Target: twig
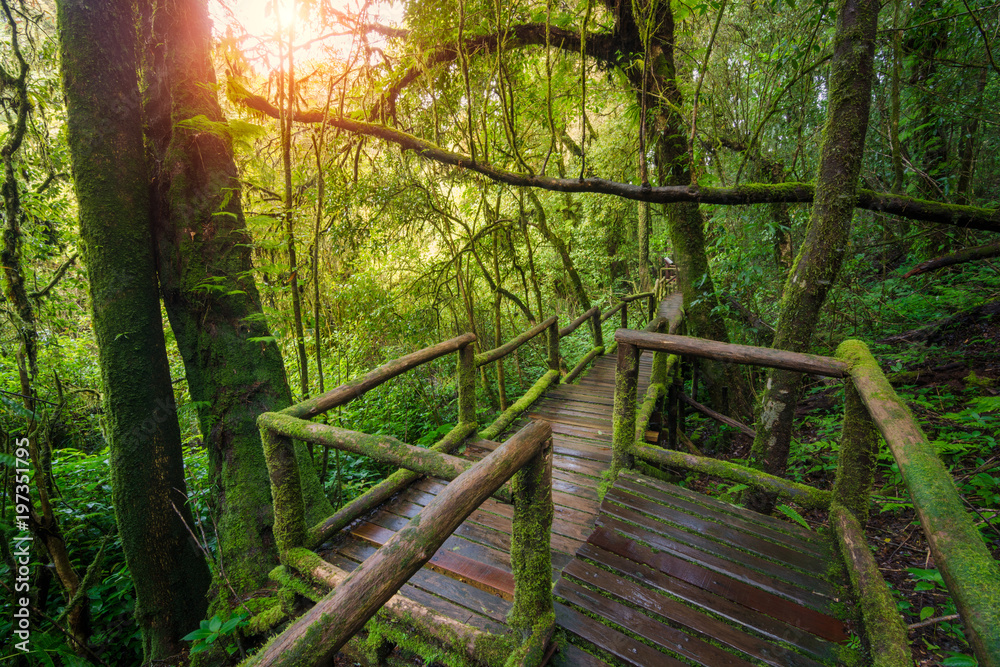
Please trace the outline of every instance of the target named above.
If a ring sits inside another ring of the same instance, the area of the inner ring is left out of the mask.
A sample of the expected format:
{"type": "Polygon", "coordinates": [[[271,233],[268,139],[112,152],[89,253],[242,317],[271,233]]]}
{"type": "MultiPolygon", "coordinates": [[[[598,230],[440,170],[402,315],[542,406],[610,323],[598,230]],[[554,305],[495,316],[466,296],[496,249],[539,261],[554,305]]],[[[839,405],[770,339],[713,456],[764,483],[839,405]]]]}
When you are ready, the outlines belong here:
{"type": "Polygon", "coordinates": [[[960,614],[952,614],[943,616],[931,618],[926,620],[911,624],[907,626],[907,630],[912,630],[942,622],[960,619],[960,614]]]}

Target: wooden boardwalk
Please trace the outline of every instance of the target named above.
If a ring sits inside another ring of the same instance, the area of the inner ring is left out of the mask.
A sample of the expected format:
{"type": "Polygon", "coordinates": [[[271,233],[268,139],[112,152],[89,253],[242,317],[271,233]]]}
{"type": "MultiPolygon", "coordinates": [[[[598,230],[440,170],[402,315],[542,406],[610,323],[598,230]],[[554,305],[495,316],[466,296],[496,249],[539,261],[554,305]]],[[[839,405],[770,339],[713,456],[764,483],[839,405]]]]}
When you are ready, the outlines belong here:
{"type": "MultiPolygon", "coordinates": [[[[839,590],[826,574],[835,558],[827,541],[796,525],[754,513],[632,471],[623,474],[600,503],[597,488],[610,461],[615,360],[611,356],[599,358],[578,384],[554,386],[529,412],[526,418],[550,421],[554,436],[553,493],[555,512],[551,544],[557,622],[571,642],[551,659],[554,665],[577,666],[619,664],[656,667],[682,664],[808,666],[838,663],[838,643],[847,639],[844,624],[832,616],[839,590]]],[[[504,631],[514,587],[509,558],[512,506],[490,499],[448,539],[431,560],[399,593],[468,625],[494,632],[504,631]]],[[[353,570],[445,487],[442,481],[424,478],[337,537],[321,555],[344,570],[353,570]]],[[[479,440],[467,446],[463,455],[473,460],[485,456],[497,443],[479,440]]],[[[639,397],[648,385],[652,354],[640,358],[639,397]]]]}

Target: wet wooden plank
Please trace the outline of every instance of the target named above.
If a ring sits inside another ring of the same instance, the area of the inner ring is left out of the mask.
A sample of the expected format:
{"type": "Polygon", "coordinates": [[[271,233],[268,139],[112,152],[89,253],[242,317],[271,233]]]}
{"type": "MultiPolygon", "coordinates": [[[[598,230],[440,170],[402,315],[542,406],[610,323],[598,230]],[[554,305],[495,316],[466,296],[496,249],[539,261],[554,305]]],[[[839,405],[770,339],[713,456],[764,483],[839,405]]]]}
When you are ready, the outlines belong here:
{"type": "MultiPolygon", "coordinates": [[[[501,597],[488,593],[478,588],[423,567],[410,580],[407,585],[416,587],[483,615],[496,622],[504,623],[512,604],[501,597]]],[[[338,553],[350,559],[360,562],[366,559],[375,552],[376,547],[364,543],[357,539],[353,539],[336,550],[338,553]]]]}
{"type": "MultiPolygon", "coordinates": [[[[620,504],[679,526],[698,535],[697,542],[689,542],[697,546],[707,546],[708,542],[702,540],[703,536],[777,562],[820,577],[827,571],[829,565],[817,556],[785,545],[774,543],[740,530],[735,526],[708,520],[675,507],[666,506],[655,501],[636,495],[617,483],[606,495],[606,500],[620,504]]],[[[769,569],[756,559],[744,560],[747,564],[782,577],[784,569],[769,569]]],[[[813,587],[811,582],[805,579],[803,585],[813,587]]]]}
{"type": "Polygon", "coordinates": [[[550,663],[553,667],[611,667],[608,663],[578,647],[572,644],[566,643],[553,657],[550,663]]]}
{"type": "Polygon", "coordinates": [[[620,476],[615,485],[632,493],[645,495],[662,505],[693,515],[699,515],[744,533],[749,533],[772,542],[825,559],[831,555],[825,543],[814,540],[805,540],[799,537],[751,520],[738,513],[724,512],[716,505],[689,500],[679,495],[668,494],[656,488],[640,483],[626,476],[620,476]]]}
{"type": "Polygon", "coordinates": [[[588,542],[577,552],[577,559],[591,560],[622,575],[669,594],[692,605],[708,610],[735,624],[757,632],[774,641],[785,642],[821,660],[829,662],[836,660],[836,646],[811,634],[758,611],[749,608],[682,580],[655,570],[649,566],[623,557],[588,542]]]}
{"type": "Polygon", "coordinates": [[[684,663],[622,633],[599,623],[586,615],[566,605],[557,603],[555,607],[556,623],[562,628],[584,639],[628,664],[637,667],[687,667],[684,663]]]}
{"type": "Polygon", "coordinates": [[[803,540],[813,543],[816,547],[824,549],[830,554],[830,542],[814,532],[807,530],[801,526],[779,518],[761,514],[682,487],[659,480],[631,471],[623,471],[622,477],[662,491],[671,494],[714,508],[721,512],[738,515],[749,521],[768,526],[776,530],[793,535],[803,540]]]}
{"type": "MultiPolygon", "coordinates": [[[[425,567],[509,601],[513,599],[514,579],[510,572],[441,547],[427,563],[425,567]]],[[[351,530],[352,534],[377,546],[382,546],[394,534],[390,530],[366,522],[351,530]]]]}
{"type": "MultiPolygon", "coordinates": [[[[600,528],[589,538],[588,542],[623,557],[649,566],[663,573],[691,584],[828,640],[838,642],[847,639],[847,634],[841,621],[821,612],[801,605],[726,574],[725,570],[707,567],[703,562],[692,562],[665,550],[656,552],[633,539],[616,534],[612,528],[618,529],[619,525],[600,528]]],[[[620,524],[621,528],[629,528],[624,524],[620,524]]]]}
{"type": "Polygon", "coordinates": [[[658,548],[665,548],[685,557],[754,584],[760,587],[798,602],[824,611],[828,611],[828,603],[817,597],[816,593],[829,597],[835,594],[833,586],[827,581],[801,573],[781,565],[666,524],[649,515],[617,505],[606,498],[598,524],[605,522],[605,515],[619,520],[616,529],[624,524],[626,533],[644,540],[658,548]],[[634,526],[621,523],[628,522],[634,526]]]}
{"type": "MultiPolygon", "coordinates": [[[[419,603],[461,623],[489,632],[496,633],[506,632],[508,628],[505,624],[438,595],[408,583],[401,588],[399,593],[405,597],[419,603]]],[[[335,553],[327,555],[326,560],[343,570],[349,572],[358,567],[359,563],[340,554],[335,553]]],[[[435,577],[443,578],[443,576],[432,572],[435,577]]]]}
{"type": "Polygon", "coordinates": [[[567,579],[561,579],[554,590],[555,595],[570,603],[582,608],[590,613],[609,620],[650,641],[662,648],[707,667],[750,667],[751,663],[735,654],[727,651],[692,635],[660,622],[630,607],[606,597],[599,592],[588,589],[567,579]]]}
{"type": "Polygon", "coordinates": [[[820,663],[796,652],[776,645],[761,638],[747,633],[729,623],[693,609],[683,603],[577,559],[564,568],[564,576],[569,575],[621,601],[640,608],[707,636],[728,647],[777,667],[821,667],[820,663]]]}

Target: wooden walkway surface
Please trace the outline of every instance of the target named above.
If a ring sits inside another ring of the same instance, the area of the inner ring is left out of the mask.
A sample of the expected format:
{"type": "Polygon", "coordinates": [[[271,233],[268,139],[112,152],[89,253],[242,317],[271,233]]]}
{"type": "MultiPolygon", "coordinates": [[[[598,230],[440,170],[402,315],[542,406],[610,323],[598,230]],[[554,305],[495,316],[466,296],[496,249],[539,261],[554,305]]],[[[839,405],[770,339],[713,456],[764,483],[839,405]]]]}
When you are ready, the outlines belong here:
{"type": "MultiPolygon", "coordinates": [[[[600,503],[597,488],[610,462],[615,359],[600,357],[578,384],[555,386],[532,408],[526,419],[548,419],[554,432],[553,493],[555,512],[551,542],[557,621],[571,642],[552,658],[552,664],[583,667],[616,664],[657,667],[683,664],[809,666],[838,663],[838,643],[847,639],[843,623],[832,616],[839,589],[826,578],[834,557],[826,540],[796,525],[754,513],[632,471],[623,474],[600,503]]],[[[514,590],[509,558],[512,506],[490,499],[472,515],[399,593],[461,622],[492,632],[502,632],[514,590]]],[[[441,481],[424,478],[337,537],[321,555],[344,570],[351,570],[383,544],[445,486],[441,481]]],[[[467,446],[464,455],[473,460],[486,455],[497,443],[479,440],[467,446]]],[[[651,370],[651,353],[640,357],[639,397],[644,394],[651,370]]]]}

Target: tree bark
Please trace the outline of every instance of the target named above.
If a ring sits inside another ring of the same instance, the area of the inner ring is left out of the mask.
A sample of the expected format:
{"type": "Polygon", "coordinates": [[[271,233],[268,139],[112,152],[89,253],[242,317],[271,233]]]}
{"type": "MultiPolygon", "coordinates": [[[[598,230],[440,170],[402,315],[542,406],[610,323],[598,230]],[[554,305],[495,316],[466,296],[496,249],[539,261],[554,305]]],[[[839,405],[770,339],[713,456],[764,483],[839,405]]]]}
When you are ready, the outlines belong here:
{"type": "MultiPolygon", "coordinates": [[[[215,93],[215,75],[210,57],[211,33],[205,0],[159,0],[151,10],[144,27],[149,46],[144,78],[150,143],[159,168],[154,175],[154,225],[161,292],[184,364],[191,398],[199,404],[199,421],[209,454],[220,543],[217,594],[221,600],[239,599],[264,586],[278,556],[272,530],[271,495],[256,416],[260,413],[279,410],[290,404],[291,395],[280,353],[263,320],[259,294],[251,274],[251,240],[245,226],[230,139],[215,93]]],[[[332,512],[304,446],[297,445],[308,522],[315,522],[332,512]]]]}
{"type": "Polygon", "coordinates": [[[135,20],[130,1],[114,0],[98,3],[80,0],[59,0],[58,11],[63,80],[67,103],[68,131],[90,289],[94,328],[98,345],[109,431],[112,496],[126,559],[136,590],[136,614],[147,662],[178,655],[184,647],[181,638],[205,616],[209,571],[184,524],[193,525],[188,508],[179,432],[160,315],[150,228],[148,183],[143,147],[142,112],[136,75],[135,20]]]}
{"type": "MultiPolygon", "coordinates": [[[[785,286],[773,346],[781,350],[803,352],[809,348],[827,292],[836,280],[848,241],[869,117],[875,35],[879,5],[875,0],[843,0],[839,4],[838,19],[834,42],[828,116],[824,133],[814,206],[807,234],[785,286]]],[[[800,373],[779,369],[770,373],[761,404],[750,463],[778,476],[785,470],[789,450],[794,412],[801,380],[800,373]]],[[[747,504],[760,511],[769,511],[773,501],[762,494],[751,494],[747,504]]]]}

